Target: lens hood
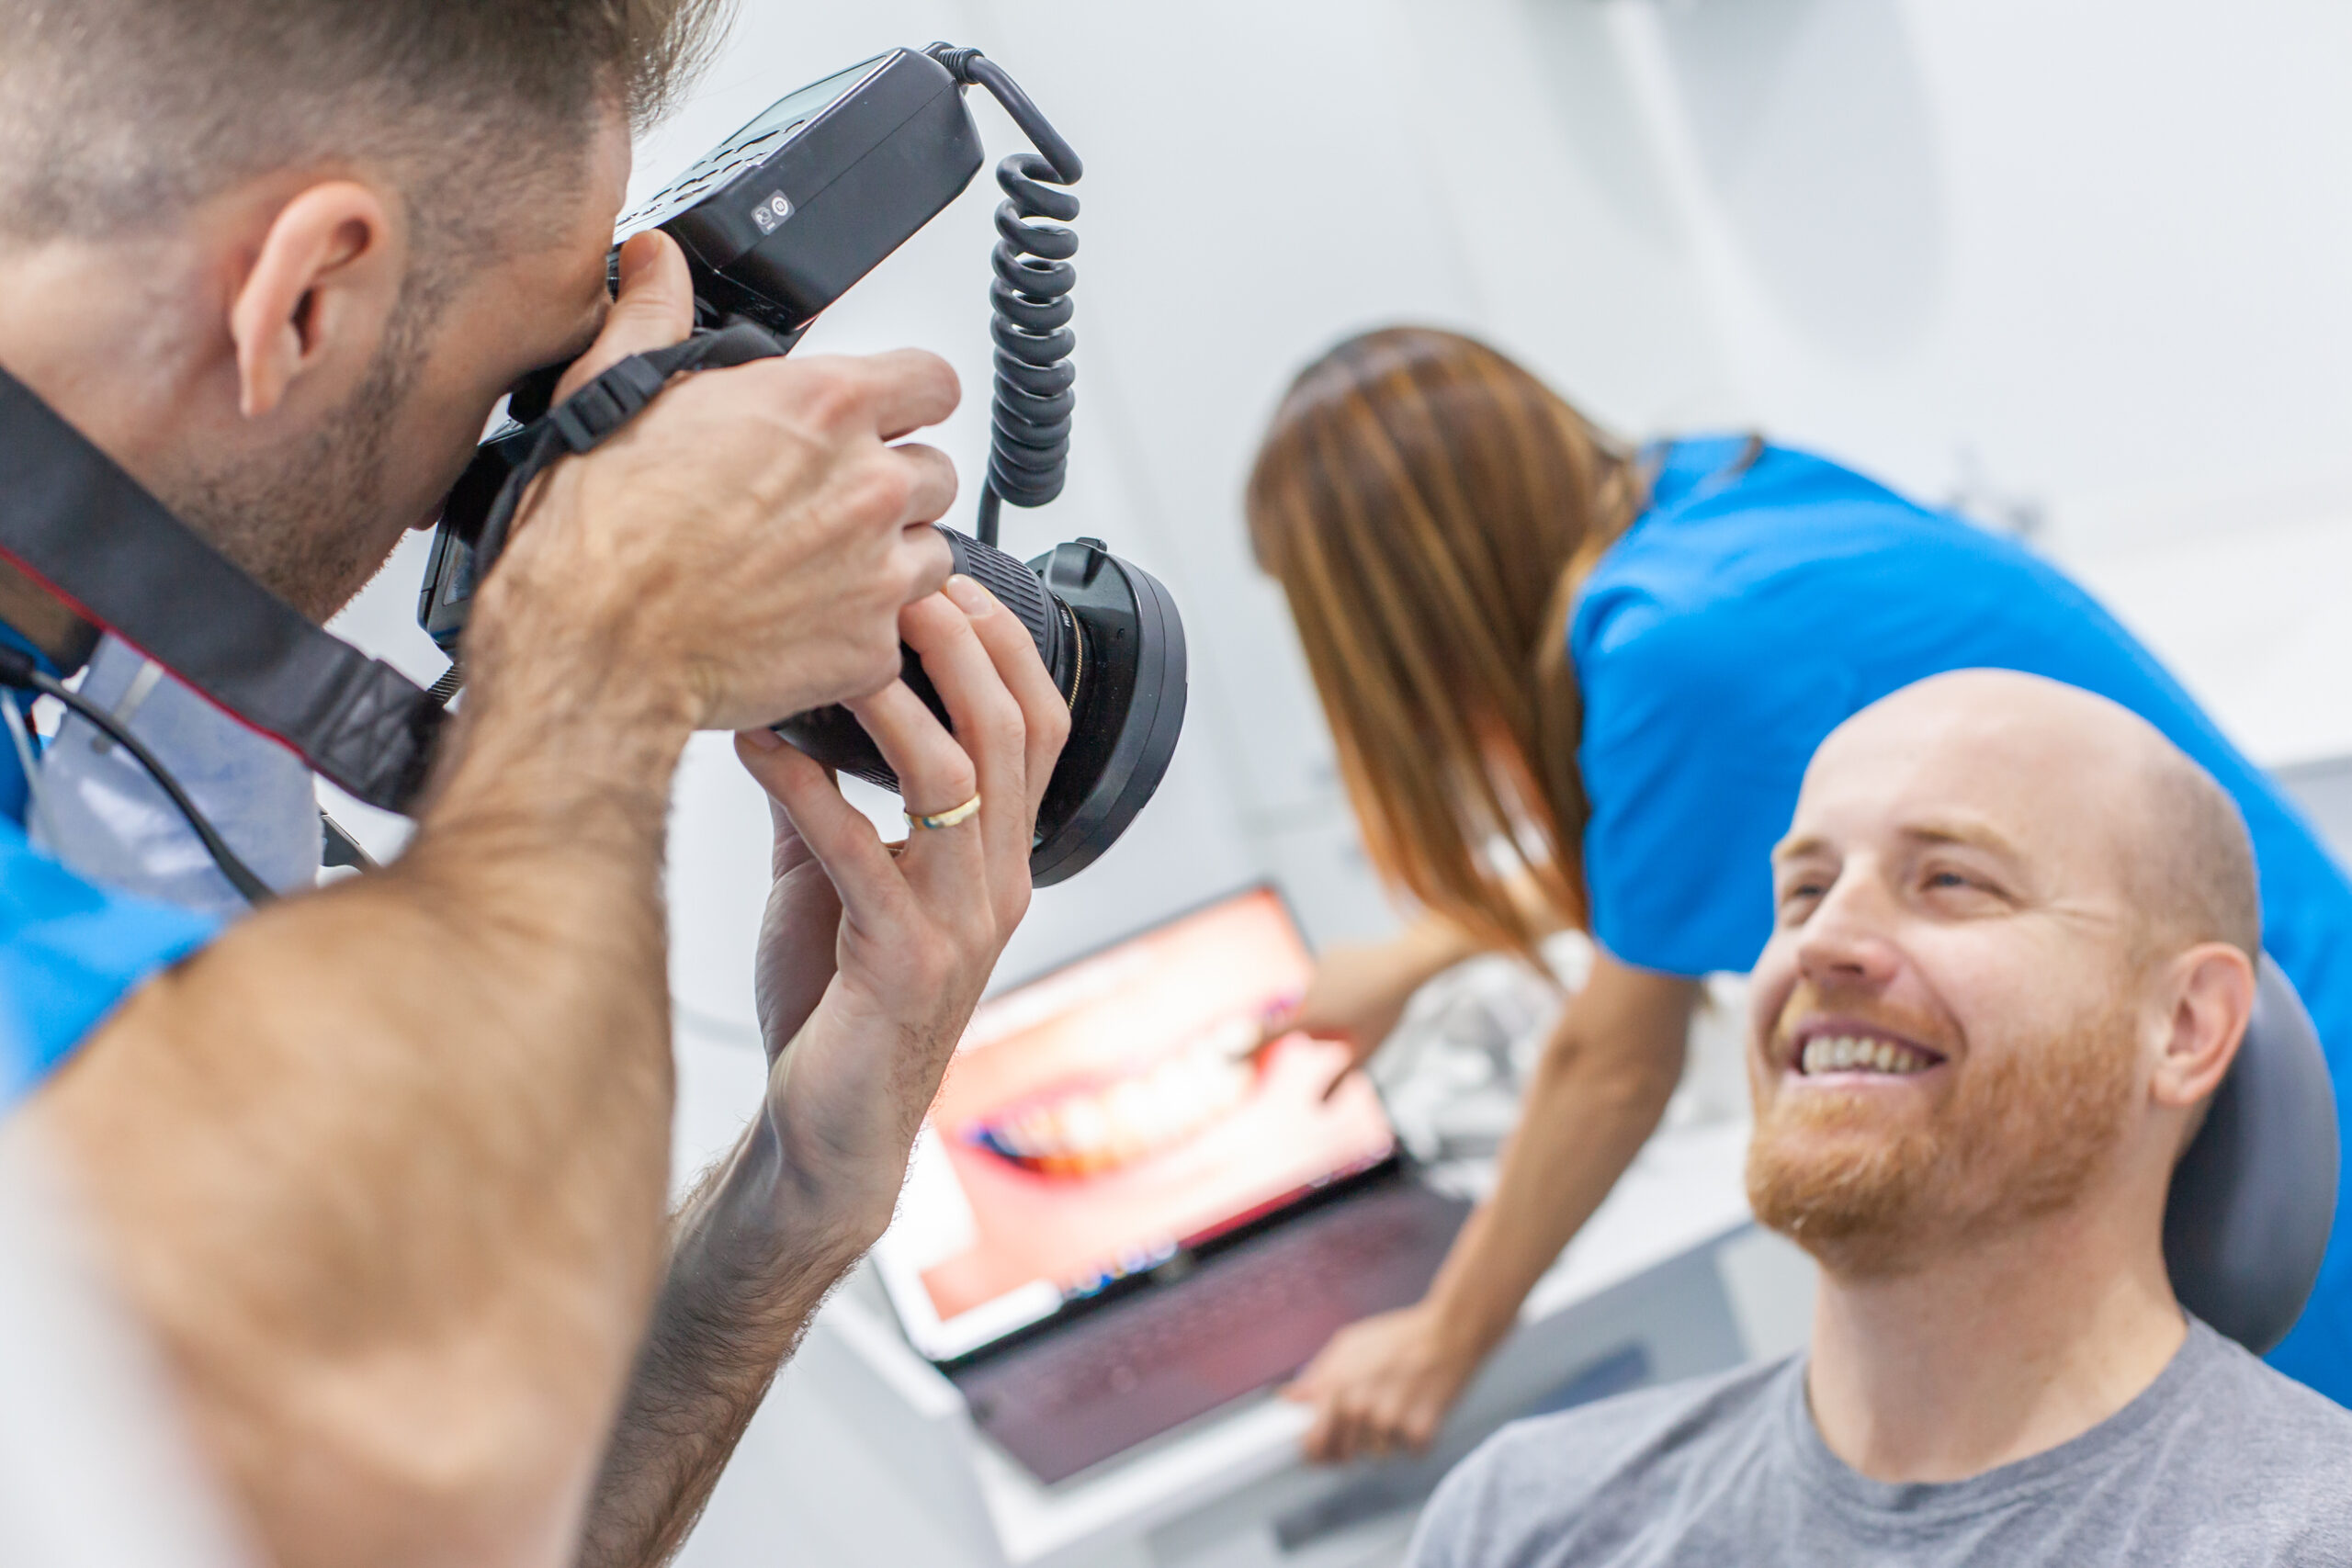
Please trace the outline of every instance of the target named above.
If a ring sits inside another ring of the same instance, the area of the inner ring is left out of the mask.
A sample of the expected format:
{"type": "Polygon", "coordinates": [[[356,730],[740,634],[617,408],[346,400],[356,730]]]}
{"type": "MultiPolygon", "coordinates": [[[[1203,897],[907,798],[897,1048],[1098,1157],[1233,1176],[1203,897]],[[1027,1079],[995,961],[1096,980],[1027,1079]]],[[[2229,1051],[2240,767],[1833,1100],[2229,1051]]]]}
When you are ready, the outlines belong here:
{"type": "MultiPolygon", "coordinates": [[[[1069,542],[1027,564],[955,530],[943,528],[959,571],[983,583],[1023,623],[1071,713],[1070,734],[1041,804],[1030,863],[1034,886],[1051,886],[1086,868],[1117,840],[1159,787],[1181,735],[1187,694],[1186,650],[1181,618],[1167,589],[1148,572],[1088,538],[1069,542]]],[[[864,729],[845,708],[835,705],[806,712],[774,726],[775,732],[821,763],[895,792],[899,782],[864,729]]],[[[902,678],[944,723],[949,722],[944,706],[910,649],[903,651],[902,678]]]]}

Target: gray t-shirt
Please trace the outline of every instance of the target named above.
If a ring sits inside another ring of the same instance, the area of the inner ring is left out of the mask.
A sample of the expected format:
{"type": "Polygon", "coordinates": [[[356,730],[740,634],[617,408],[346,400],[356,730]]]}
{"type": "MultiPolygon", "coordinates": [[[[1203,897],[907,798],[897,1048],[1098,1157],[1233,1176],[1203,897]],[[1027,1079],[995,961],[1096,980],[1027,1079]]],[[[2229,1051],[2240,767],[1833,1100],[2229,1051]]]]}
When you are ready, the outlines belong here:
{"type": "Polygon", "coordinates": [[[1506,1427],[1447,1478],[1424,1513],[1409,1559],[1412,1568],[1720,1568],[1720,1564],[1998,1564],[2002,1568],[2080,1568],[2091,1564],[2352,1564],[2352,1413],[2292,1382],[2200,1323],[2192,1322],[2184,1347],[2148,1389],[2104,1423],[2054,1449],[1960,1483],[1890,1484],[1869,1480],[1844,1464],[1823,1443],[1806,1405],[1804,1358],[1627,1395],[1506,1427]]]}

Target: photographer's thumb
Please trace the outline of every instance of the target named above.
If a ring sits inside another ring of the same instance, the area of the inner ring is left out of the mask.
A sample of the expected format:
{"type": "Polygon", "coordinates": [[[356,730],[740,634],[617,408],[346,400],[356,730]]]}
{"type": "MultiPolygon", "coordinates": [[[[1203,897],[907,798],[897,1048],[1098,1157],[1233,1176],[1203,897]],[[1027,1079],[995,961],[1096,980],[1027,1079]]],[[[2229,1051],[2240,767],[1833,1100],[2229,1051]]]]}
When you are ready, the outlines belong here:
{"type": "Polygon", "coordinates": [[[569,368],[557,386],[554,401],[560,402],[605,370],[627,357],[677,344],[691,333],[694,318],[693,281],[682,251],[670,236],[657,230],[633,236],[620,250],[617,297],[594,344],[569,368]]]}

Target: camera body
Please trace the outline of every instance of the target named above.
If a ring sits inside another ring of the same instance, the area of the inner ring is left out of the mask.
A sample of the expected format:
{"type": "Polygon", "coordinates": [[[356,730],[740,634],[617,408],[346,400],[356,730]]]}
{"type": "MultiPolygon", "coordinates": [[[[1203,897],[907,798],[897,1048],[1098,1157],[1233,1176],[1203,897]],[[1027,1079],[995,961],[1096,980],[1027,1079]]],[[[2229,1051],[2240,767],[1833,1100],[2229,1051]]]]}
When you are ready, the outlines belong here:
{"type": "MultiPolygon", "coordinates": [[[[1180,739],[1186,699],[1186,649],[1176,604],[1156,578],[1090,537],[1067,543],[1024,565],[993,545],[1001,504],[1039,505],[1059,492],[1073,404],[1069,320],[1076,199],[1048,187],[1079,178],[1079,158],[1002,71],[976,51],[936,45],[926,51],[895,50],[786,96],[620,220],[617,240],[659,227],[680,243],[695,282],[697,336],[716,365],[790,350],[814,318],[965,191],[985,159],[963,92],[976,83],[990,90],[1041,151],[1001,165],[994,302],[997,380],[990,463],[978,537],[944,528],[960,570],[985,584],[1023,622],[1072,714],[1071,732],[1042,805],[1030,863],[1034,884],[1046,886],[1080,871],[1117,840],[1156,790],[1180,739]]],[[[509,423],[486,441],[446,502],[420,593],[418,621],[455,660],[477,581],[492,566],[519,493],[537,467],[604,438],[660,387],[667,364],[617,407],[601,378],[558,410],[548,407],[563,366],[536,371],[509,394],[509,423]]],[[[833,707],[783,718],[775,729],[820,761],[889,789],[898,782],[847,710],[833,707]]],[[[904,678],[945,723],[945,708],[910,650],[904,678]]]]}

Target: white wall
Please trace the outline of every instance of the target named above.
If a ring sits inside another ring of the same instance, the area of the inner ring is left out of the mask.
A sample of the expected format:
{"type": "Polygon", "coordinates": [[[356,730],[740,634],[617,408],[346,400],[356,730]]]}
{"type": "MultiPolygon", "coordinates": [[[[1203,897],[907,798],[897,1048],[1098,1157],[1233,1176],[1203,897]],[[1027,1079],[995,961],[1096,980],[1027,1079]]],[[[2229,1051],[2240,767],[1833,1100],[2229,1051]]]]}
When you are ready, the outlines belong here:
{"type": "Polygon", "coordinates": [[[2257,758],[2276,762],[2352,750],[2352,641],[2335,615],[2352,557],[2352,12],[2332,0],[1694,0],[1688,4],[1606,6],[1724,360],[1730,408],[1778,435],[1824,447],[1935,499],[1960,498],[1996,521],[2039,521],[2038,539],[2136,626],[2257,758]]]}
{"type": "Polygon", "coordinates": [[[2331,0],[2245,0],[2226,6],[2164,0],[1704,0],[1623,17],[1688,234],[1708,261],[1709,294],[1736,381],[1753,416],[1860,454],[1917,487],[1950,487],[1969,450],[2001,480],[2073,503],[2242,484],[2249,470],[2271,481],[2347,472],[2342,440],[2351,411],[2352,113],[2341,87],[2352,61],[2352,13],[2331,0]]]}

